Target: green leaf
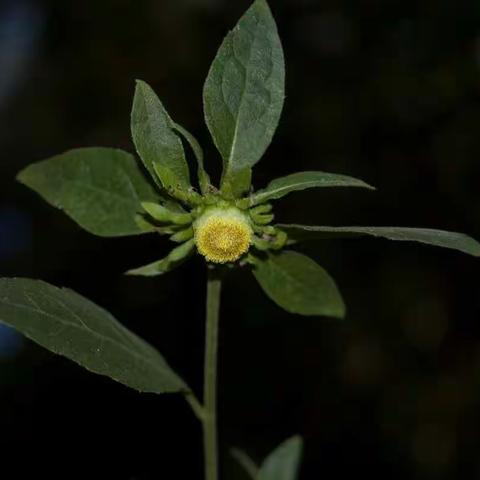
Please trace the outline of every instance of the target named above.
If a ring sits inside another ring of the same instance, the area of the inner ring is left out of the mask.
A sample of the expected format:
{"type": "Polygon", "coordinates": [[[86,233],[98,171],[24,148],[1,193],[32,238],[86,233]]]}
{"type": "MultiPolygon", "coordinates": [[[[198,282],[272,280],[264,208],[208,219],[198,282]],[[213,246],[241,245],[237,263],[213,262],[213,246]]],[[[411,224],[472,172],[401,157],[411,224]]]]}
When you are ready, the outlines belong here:
{"type": "Polygon", "coordinates": [[[238,198],[245,194],[251,189],[252,169],[250,168],[246,168],[236,171],[235,173],[227,177],[223,177],[221,184],[221,190],[224,196],[228,198],[238,198]]]}
{"type": "Polygon", "coordinates": [[[340,227],[318,226],[292,225],[281,224],[277,226],[287,233],[291,240],[296,241],[314,239],[346,237],[355,237],[366,235],[400,241],[412,241],[457,250],[476,257],[480,256],[480,243],[468,236],[460,233],[430,229],[414,228],[392,227],[340,227]]]}
{"type": "Polygon", "coordinates": [[[194,239],[191,239],[186,242],[173,249],[165,258],[142,267],[130,270],[126,272],[127,275],[146,276],[154,276],[166,273],[174,269],[186,260],[193,252],[195,245],[194,239]]]}
{"type": "Polygon", "coordinates": [[[249,476],[252,480],[256,480],[258,476],[259,469],[255,463],[245,452],[241,450],[236,448],[231,448],[231,454],[232,456],[249,476]]]}
{"type": "Polygon", "coordinates": [[[261,466],[257,479],[258,480],[296,480],[299,470],[301,457],[303,446],[303,442],[300,436],[294,436],[283,443],[272,452],[265,460],[261,466]]]}
{"type": "Polygon", "coordinates": [[[149,85],[142,81],[137,81],[131,119],[132,136],[138,153],[147,169],[158,184],[157,174],[160,181],[160,185],[167,189],[177,189],[188,190],[190,186],[189,172],[181,140],[173,130],[173,123],[161,102],[149,85]]]}
{"type": "Polygon", "coordinates": [[[160,354],[151,346],[121,325],[111,314],[80,295],[66,288],[58,288],[42,281],[16,278],[0,278],[0,322],[16,329],[35,342],[55,353],[65,356],[92,372],[107,376],[127,386],[142,392],[162,393],[173,392],[188,392],[187,386],[171,369],[160,354]]]}
{"type": "Polygon", "coordinates": [[[179,134],[183,136],[190,146],[197,160],[197,174],[199,182],[200,189],[203,194],[208,193],[210,188],[211,182],[210,177],[206,171],[204,165],[204,155],[203,150],[198,142],[193,135],[188,132],[185,128],[174,122],[172,124],[172,128],[178,132],[179,134]]]}
{"type": "Polygon", "coordinates": [[[335,283],[325,270],[310,258],[299,253],[290,251],[284,251],[277,254],[270,254],[264,259],[256,259],[253,272],[257,280],[267,295],[276,303],[288,312],[306,315],[320,315],[341,318],[345,317],[345,306],[335,283]]]}
{"type": "Polygon", "coordinates": [[[94,234],[108,237],[140,234],[146,232],[137,223],[135,219],[137,213],[142,212],[141,201],[159,201],[160,197],[147,180],[133,156],[121,150],[97,147],[71,150],[43,161],[30,165],[19,173],[18,180],[38,193],[50,204],[62,210],[86,230],[94,234]]]}
{"type": "Polygon", "coordinates": [[[374,188],[363,181],[352,177],[316,171],[308,171],[304,172],[300,172],[276,179],[270,182],[266,188],[258,191],[250,197],[250,207],[271,200],[281,198],[293,191],[298,191],[310,188],[321,187],[360,187],[374,190],[374,188]]]}
{"type": "Polygon", "coordinates": [[[248,172],[260,159],[269,145],[279,120],[284,100],[284,60],[282,48],[273,16],[265,0],[256,0],[234,28],[225,38],[213,62],[204,87],[203,97],[206,122],[215,143],[223,158],[224,168],[222,180],[222,192],[227,188],[237,196],[249,188],[250,182],[248,172]],[[242,181],[238,182],[234,179],[238,174],[242,174],[242,181]]]}

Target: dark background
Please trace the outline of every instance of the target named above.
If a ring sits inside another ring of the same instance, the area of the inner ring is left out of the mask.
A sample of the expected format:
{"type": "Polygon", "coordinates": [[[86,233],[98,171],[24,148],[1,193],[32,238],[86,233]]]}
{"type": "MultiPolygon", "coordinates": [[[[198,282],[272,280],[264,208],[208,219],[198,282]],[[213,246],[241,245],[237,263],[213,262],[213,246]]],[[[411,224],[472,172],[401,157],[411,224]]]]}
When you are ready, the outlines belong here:
{"type": "MultiPolygon", "coordinates": [[[[480,346],[478,261],[454,251],[369,239],[316,242],[302,247],[335,276],[350,311],[345,322],[288,315],[268,301],[246,271],[230,274],[223,295],[220,378],[220,408],[224,479],[245,478],[228,455],[229,446],[243,447],[258,461],[290,434],[301,433],[306,443],[301,479],[368,477],[396,479],[439,479],[480,478],[480,346]]],[[[0,2],[0,274],[35,277],[74,289],[111,311],[120,321],[159,348],[172,366],[198,391],[201,385],[205,267],[199,258],[167,276],[151,280],[123,277],[122,271],[163,256],[170,246],[167,240],[153,236],[109,240],[93,237],[18,183],[13,178],[23,166],[73,147],[103,144],[133,150],[129,133],[129,114],[135,78],[143,78],[154,87],[174,119],[195,133],[207,151],[207,167],[218,177],[220,161],[202,121],[201,89],[209,66],[222,39],[251,2],[244,0],[13,0],[0,2]]],[[[480,238],[480,2],[472,0],[271,0],[285,49],[287,65],[287,101],[275,141],[255,170],[254,185],[262,188],[271,178],[299,170],[316,169],[358,176],[379,188],[377,193],[329,189],[296,193],[277,203],[277,219],[301,223],[423,226],[462,231],[480,238]]],[[[2,328],[0,335],[0,471],[3,478],[22,478],[28,474],[65,479],[106,478],[131,480],[202,478],[200,430],[183,399],[174,395],[141,395],[108,379],[91,374],[2,328]]]]}

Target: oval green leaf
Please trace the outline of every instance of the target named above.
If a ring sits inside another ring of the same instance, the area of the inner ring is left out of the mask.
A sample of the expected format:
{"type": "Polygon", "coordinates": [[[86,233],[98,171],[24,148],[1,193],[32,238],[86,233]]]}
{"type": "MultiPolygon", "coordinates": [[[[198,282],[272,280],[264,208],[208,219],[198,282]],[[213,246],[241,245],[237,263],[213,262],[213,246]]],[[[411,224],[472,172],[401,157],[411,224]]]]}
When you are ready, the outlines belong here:
{"type": "Polygon", "coordinates": [[[298,476],[303,446],[303,442],[300,436],[294,436],[284,442],[269,455],[262,464],[256,480],[296,480],[298,476]]]}
{"type": "Polygon", "coordinates": [[[80,295],[68,289],[56,287],[42,281],[17,278],[0,278],[0,322],[16,329],[35,342],[55,353],[65,356],[92,372],[110,377],[114,380],[141,392],[161,393],[176,392],[188,392],[188,388],[179,376],[169,367],[164,359],[155,349],[119,323],[111,314],[80,295]]]}
{"type": "Polygon", "coordinates": [[[20,172],[17,178],[20,182],[37,192],[50,204],[62,210],[87,231],[96,235],[110,237],[145,233],[145,229],[140,227],[136,221],[136,214],[142,212],[141,201],[160,201],[159,196],[143,174],[139,165],[133,156],[121,150],[97,147],[71,150],[43,161],[30,165],[20,172]]]}
{"type": "Polygon", "coordinates": [[[430,245],[452,249],[477,257],[480,257],[480,243],[465,234],[441,230],[417,228],[391,227],[340,227],[318,226],[295,225],[279,224],[278,227],[287,233],[289,237],[293,242],[312,239],[337,238],[343,238],[356,237],[365,235],[384,238],[397,241],[403,241],[418,242],[430,245]]]}
{"type": "Polygon", "coordinates": [[[310,188],[327,187],[359,187],[373,190],[376,189],[363,181],[349,176],[334,174],[317,171],[307,171],[305,172],[300,172],[276,179],[270,182],[266,188],[255,193],[250,197],[250,205],[252,206],[283,197],[291,192],[303,190],[310,188]]]}
{"type": "Polygon", "coordinates": [[[277,254],[269,254],[266,258],[256,259],[255,266],[253,272],[257,280],[267,295],[278,305],[289,312],[305,315],[319,315],[340,318],[345,317],[345,305],[335,283],[326,271],[310,258],[297,252],[284,251],[277,254]]]}
{"type": "Polygon", "coordinates": [[[269,145],[278,124],[284,101],[284,57],[276,25],[266,0],[256,0],[224,40],[211,66],[204,88],[203,96],[206,122],[215,144],[222,156],[224,166],[221,190],[228,191],[235,195],[239,195],[248,189],[250,184],[249,169],[260,160],[269,145]],[[240,173],[243,181],[234,179],[240,173]]]}
{"type": "Polygon", "coordinates": [[[189,172],[182,143],[173,128],[173,123],[161,102],[151,87],[145,82],[137,80],[131,118],[131,128],[133,140],[139,155],[154,180],[161,186],[167,189],[179,189],[188,190],[190,186],[189,172]]]}

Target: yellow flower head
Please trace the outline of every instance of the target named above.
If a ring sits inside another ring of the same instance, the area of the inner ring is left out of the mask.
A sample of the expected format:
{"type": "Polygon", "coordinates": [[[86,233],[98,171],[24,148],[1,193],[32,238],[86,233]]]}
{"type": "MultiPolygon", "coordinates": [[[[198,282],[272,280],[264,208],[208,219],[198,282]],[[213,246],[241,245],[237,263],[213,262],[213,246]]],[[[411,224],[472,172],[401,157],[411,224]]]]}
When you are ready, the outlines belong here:
{"type": "Polygon", "coordinates": [[[208,261],[216,263],[222,263],[233,262],[237,260],[248,251],[251,242],[252,234],[252,230],[249,219],[239,209],[232,207],[227,208],[211,208],[198,218],[194,224],[195,236],[195,240],[198,250],[208,261]]]}

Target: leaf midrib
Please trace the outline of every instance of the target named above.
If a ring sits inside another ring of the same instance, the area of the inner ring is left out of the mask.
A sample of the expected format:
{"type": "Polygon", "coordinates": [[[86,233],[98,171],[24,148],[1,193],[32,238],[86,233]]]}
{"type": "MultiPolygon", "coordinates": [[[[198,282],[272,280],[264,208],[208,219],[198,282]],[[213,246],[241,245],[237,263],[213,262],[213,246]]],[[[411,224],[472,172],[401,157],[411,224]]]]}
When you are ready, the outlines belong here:
{"type": "MultiPolygon", "coordinates": [[[[283,274],[284,278],[286,278],[294,281],[290,282],[300,287],[300,289],[304,289],[304,284],[298,280],[295,276],[290,275],[276,263],[270,259],[269,261],[274,267],[275,268],[283,274]]],[[[324,310],[324,312],[328,312],[332,314],[337,314],[337,310],[338,309],[329,307],[329,308],[324,310]]],[[[318,265],[317,265],[327,277],[328,277],[328,273],[322,269],[323,268],[318,265]]],[[[297,256],[294,254],[289,254],[290,257],[297,256]]],[[[330,295],[328,298],[332,299],[331,298],[330,295]]],[[[314,298],[312,297],[309,295],[310,298],[314,298]]]]}
{"type": "MultiPolygon", "coordinates": [[[[264,199],[264,198],[269,199],[268,198],[282,193],[285,191],[293,190],[318,186],[322,186],[322,184],[329,183],[329,180],[308,180],[310,181],[299,182],[290,184],[285,186],[279,187],[273,190],[269,190],[268,188],[261,192],[258,192],[253,198],[254,201],[260,201],[264,199]]],[[[368,186],[362,181],[351,181],[347,179],[340,180],[342,181],[333,180],[332,186],[340,186],[346,184],[350,186],[368,186]]]]}
{"type": "MultiPolygon", "coordinates": [[[[136,350],[131,350],[126,346],[116,340],[99,333],[87,326],[82,321],[82,327],[74,323],[67,321],[38,308],[29,307],[29,306],[3,300],[0,303],[9,306],[34,312],[53,319],[59,323],[82,331],[86,330],[104,342],[109,342],[132,355],[136,358],[151,366],[156,370],[165,374],[165,373],[179,384],[182,385],[181,381],[173,376],[168,371],[168,364],[165,362],[166,369],[160,368],[157,362],[152,363],[148,358],[140,354],[136,350]]],[[[9,325],[9,322],[2,321],[6,324],[9,325]]]]}
{"type": "MultiPolygon", "coordinates": [[[[257,17],[256,20],[254,38],[249,47],[248,59],[246,67],[246,73],[245,78],[246,80],[243,87],[242,92],[238,113],[236,121],[234,133],[231,146],[230,151],[227,162],[227,171],[231,170],[230,166],[236,152],[237,144],[237,140],[242,112],[244,103],[246,88],[247,90],[247,84],[249,84],[250,62],[252,54],[253,47],[257,41],[258,27],[260,21],[257,17]]],[[[235,57],[234,37],[232,34],[232,52],[235,57]]]]}
{"type": "Polygon", "coordinates": [[[110,191],[102,189],[102,188],[91,185],[85,184],[77,180],[73,180],[63,175],[62,175],[65,180],[69,183],[84,189],[93,191],[106,196],[119,199],[123,203],[133,207],[133,206],[137,206],[139,196],[135,201],[132,199],[126,198],[120,194],[110,191]]]}

